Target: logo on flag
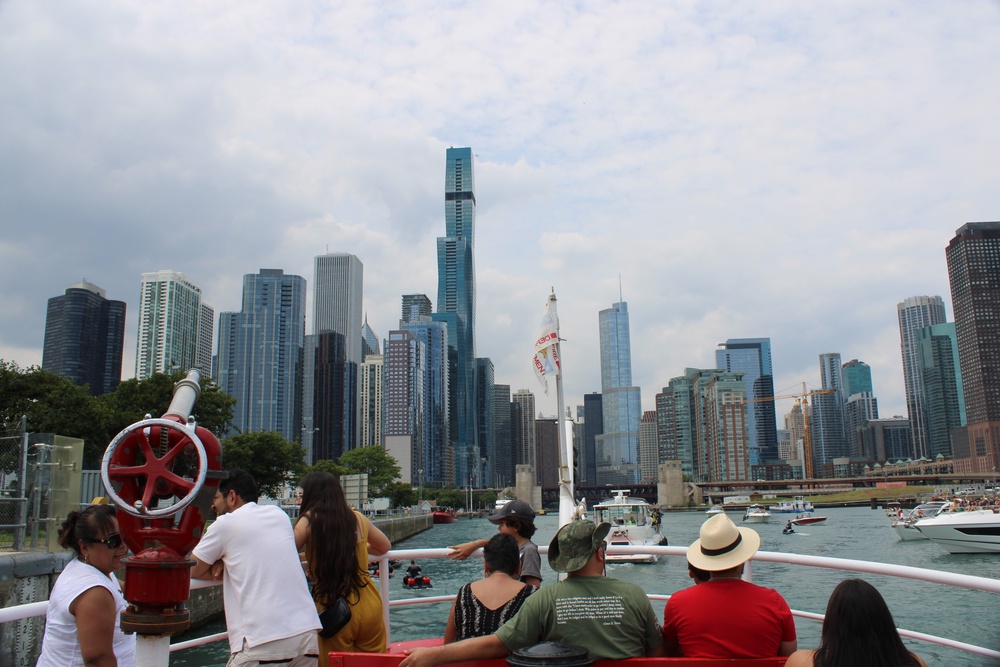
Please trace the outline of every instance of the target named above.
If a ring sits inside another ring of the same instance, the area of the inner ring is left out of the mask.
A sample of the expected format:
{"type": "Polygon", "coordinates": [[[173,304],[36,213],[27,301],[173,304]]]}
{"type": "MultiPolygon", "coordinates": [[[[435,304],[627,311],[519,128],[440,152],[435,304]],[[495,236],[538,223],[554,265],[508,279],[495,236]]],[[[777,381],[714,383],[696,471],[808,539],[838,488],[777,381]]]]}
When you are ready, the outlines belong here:
{"type": "Polygon", "coordinates": [[[545,393],[548,394],[548,376],[558,376],[560,372],[559,345],[559,326],[556,308],[556,300],[554,294],[549,297],[545,307],[545,312],[535,341],[533,365],[536,376],[542,385],[545,393]]]}

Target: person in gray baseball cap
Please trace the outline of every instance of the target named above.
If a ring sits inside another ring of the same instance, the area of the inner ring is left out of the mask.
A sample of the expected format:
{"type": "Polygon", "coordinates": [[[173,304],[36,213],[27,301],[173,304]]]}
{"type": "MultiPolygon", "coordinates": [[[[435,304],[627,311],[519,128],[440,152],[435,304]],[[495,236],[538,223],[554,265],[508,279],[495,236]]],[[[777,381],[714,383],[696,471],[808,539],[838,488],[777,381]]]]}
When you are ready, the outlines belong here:
{"type": "Polygon", "coordinates": [[[398,667],[430,667],[443,663],[503,657],[512,651],[534,645],[544,640],[580,646],[587,650],[591,659],[622,659],[634,657],[660,657],[664,655],[663,638],[655,613],[644,591],[638,585],[604,576],[606,545],[604,541],[610,530],[609,523],[596,524],[590,521],[578,520],[562,526],[549,545],[548,562],[555,571],[568,573],[564,580],[541,588],[526,600],[519,611],[493,634],[439,646],[412,649],[398,667]]]}
{"type": "MultiPolygon", "coordinates": [[[[487,520],[498,526],[499,533],[512,535],[517,540],[521,564],[519,580],[533,586],[540,586],[542,579],[540,567],[541,561],[537,545],[530,539],[536,531],[534,523],[535,512],[527,502],[520,500],[510,500],[487,520]]],[[[478,549],[484,548],[488,540],[480,539],[450,547],[449,557],[453,560],[465,560],[478,549]]]]}

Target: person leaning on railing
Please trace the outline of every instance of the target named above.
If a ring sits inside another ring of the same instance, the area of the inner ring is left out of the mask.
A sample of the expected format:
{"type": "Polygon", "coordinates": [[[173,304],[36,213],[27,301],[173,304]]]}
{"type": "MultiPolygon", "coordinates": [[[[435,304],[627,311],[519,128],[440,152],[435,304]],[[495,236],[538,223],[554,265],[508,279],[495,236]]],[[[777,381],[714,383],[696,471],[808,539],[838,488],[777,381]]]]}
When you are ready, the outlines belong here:
{"type": "Polygon", "coordinates": [[[59,532],[59,545],[73,550],[75,558],[68,563],[56,581],[49,598],[41,653],[36,667],[133,667],[135,663],[136,635],[125,635],[120,628],[120,616],[127,606],[114,571],[120,569],[127,550],[121,539],[113,505],[91,505],[85,509],[70,512],[59,532]]]}

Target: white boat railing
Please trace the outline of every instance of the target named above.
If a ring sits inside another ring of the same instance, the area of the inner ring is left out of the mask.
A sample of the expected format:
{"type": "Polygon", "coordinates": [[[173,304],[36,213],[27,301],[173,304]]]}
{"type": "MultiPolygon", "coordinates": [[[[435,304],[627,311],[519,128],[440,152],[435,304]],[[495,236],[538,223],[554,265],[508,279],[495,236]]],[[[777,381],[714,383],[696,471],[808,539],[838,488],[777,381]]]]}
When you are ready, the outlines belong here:
{"type": "MultiPolygon", "coordinates": [[[[807,567],[814,567],[873,574],[910,579],[995,593],[1000,593],[1000,580],[914,567],[859,560],[763,551],[758,551],[745,569],[744,578],[752,581],[752,561],[770,562],[807,567]]],[[[898,632],[901,636],[1000,660],[1000,651],[940,636],[900,628],[898,632]]],[[[382,596],[386,627],[391,631],[388,616],[391,608],[423,604],[452,603],[455,594],[389,600],[389,577],[379,577],[379,588],[382,596]]],[[[380,563],[380,570],[387,572],[389,560],[439,559],[448,557],[449,549],[438,548],[434,549],[407,549],[393,550],[382,556],[370,559],[380,563]]],[[[687,548],[666,546],[614,546],[607,548],[610,554],[655,554],[662,557],[685,557],[687,548]]],[[[37,602],[0,609],[0,624],[45,615],[47,602],[37,602]]],[[[170,645],[170,651],[174,652],[227,639],[226,633],[218,633],[170,645]]],[[[795,617],[820,622],[825,618],[822,614],[796,610],[791,610],[795,617]]],[[[192,581],[192,589],[221,585],[220,582],[192,581]]],[[[671,597],[666,594],[648,594],[650,600],[665,601],[671,597]]],[[[549,548],[540,545],[539,552],[544,555],[549,548]]],[[[477,550],[472,556],[482,557],[482,550],[477,550]]],[[[391,642],[391,633],[386,637],[391,642]]]]}

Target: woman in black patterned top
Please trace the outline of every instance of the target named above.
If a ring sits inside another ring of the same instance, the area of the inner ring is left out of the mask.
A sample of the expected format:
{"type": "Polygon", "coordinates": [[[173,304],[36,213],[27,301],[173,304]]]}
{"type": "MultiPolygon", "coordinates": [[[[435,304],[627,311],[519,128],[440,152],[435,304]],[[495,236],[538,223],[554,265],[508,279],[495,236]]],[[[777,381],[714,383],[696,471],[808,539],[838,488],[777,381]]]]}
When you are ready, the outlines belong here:
{"type": "Polygon", "coordinates": [[[484,548],[484,578],[463,586],[459,591],[450,613],[444,635],[444,642],[448,643],[472,637],[489,635],[515,614],[527,597],[538,588],[518,581],[520,565],[518,546],[512,535],[500,533],[491,538],[484,548]]]}

